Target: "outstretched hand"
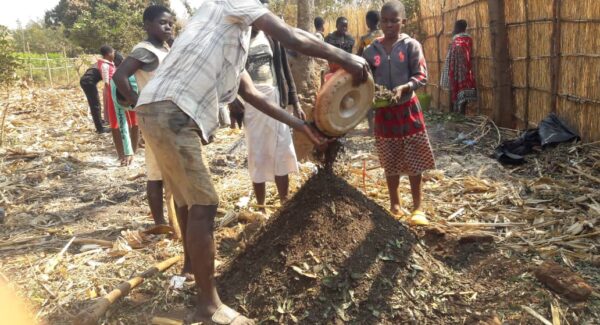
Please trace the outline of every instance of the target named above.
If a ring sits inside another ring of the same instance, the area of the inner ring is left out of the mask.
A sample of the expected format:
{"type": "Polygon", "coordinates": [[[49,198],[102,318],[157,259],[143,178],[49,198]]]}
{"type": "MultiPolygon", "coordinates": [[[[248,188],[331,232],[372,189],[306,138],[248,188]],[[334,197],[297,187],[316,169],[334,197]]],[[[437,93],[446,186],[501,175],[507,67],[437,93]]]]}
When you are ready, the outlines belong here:
{"type": "Polygon", "coordinates": [[[336,139],[330,139],[325,136],[318,130],[312,125],[306,123],[298,130],[305,134],[310,140],[314,144],[318,151],[325,151],[328,145],[336,139]]]}
{"type": "Polygon", "coordinates": [[[410,87],[409,84],[405,84],[394,88],[393,92],[395,93],[394,96],[394,98],[398,100],[404,95],[410,91],[410,87]]]}
{"type": "Polygon", "coordinates": [[[131,165],[133,161],[133,155],[127,155],[123,157],[120,162],[121,166],[123,167],[131,165]]]}
{"type": "Polygon", "coordinates": [[[357,86],[366,81],[369,75],[370,71],[369,65],[365,59],[357,55],[349,54],[350,59],[340,63],[340,64],[346,71],[352,75],[353,79],[353,85],[357,86]]]}
{"type": "Polygon", "coordinates": [[[304,121],[306,121],[306,114],[299,104],[295,104],[294,107],[294,116],[304,121]]]}

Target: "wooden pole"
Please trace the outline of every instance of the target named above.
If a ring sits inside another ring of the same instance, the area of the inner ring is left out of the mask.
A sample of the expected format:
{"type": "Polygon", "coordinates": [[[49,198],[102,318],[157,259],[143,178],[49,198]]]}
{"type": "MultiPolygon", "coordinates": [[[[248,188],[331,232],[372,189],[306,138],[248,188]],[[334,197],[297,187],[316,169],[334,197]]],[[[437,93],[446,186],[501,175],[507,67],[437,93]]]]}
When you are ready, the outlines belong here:
{"type": "Polygon", "coordinates": [[[530,34],[529,11],[529,0],[524,0],[524,8],[526,35],[526,77],[525,75],[526,83],[526,90],[524,108],[524,114],[523,118],[525,126],[525,129],[529,128],[529,112],[530,90],[530,79],[531,57],[531,43],[530,34]]]}
{"type": "MultiPolygon", "coordinates": [[[[445,0],[441,6],[441,27],[438,33],[436,28],[435,29],[437,33],[436,38],[438,69],[440,73],[440,80],[441,78],[441,73],[443,73],[443,65],[445,64],[445,60],[442,60],[441,55],[441,37],[443,36],[445,29],[445,20],[444,22],[446,1],[445,0]]],[[[438,86],[438,110],[443,111],[442,104],[442,100],[441,100],[443,92],[441,82],[438,86]]],[[[434,22],[437,28],[437,18],[434,22]]]]}
{"type": "Polygon", "coordinates": [[[29,71],[29,73],[32,85],[33,87],[33,71],[31,63],[30,49],[29,42],[27,42],[27,59],[29,71]]]}
{"type": "Polygon", "coordinates": [[[553,20],[552,43],[551,56],[552,56],[550,68],[551,70],[551,90],[552,94],[551,103],[551,108],[552,112],[556,113],[557,111],[558,96],[560,73],[560,68],[561,36],[561,0],[554,0],[552,9],[553,11],[553,20]]]}
{"type": "Polygon", "coordinates": [[[73,323],[75,325],[88,325],[97,324],[98,319],[102,316],[115,301],[121,297],[125,296],[134,288],[140,285],[144,280],[153,276],[160,272],[162,272],[170,267],[180,260],[182,256],[176,256],[155,265],[141,274],[121,283],[113,290],[102,298],[98,299],[93,305],[83,310],[74,318],[73,323]]]}
{"type": "Polygon", "coordinates": [[[67,84],[70,85],[71,81],[70,83],[69,65],[69,61],[66,55],[66,51],[64,47],[63,48],[64,66],[66,72],[67,78],[67,84]]]}
{"type": "Polygon", "coordinates": [[[47,71],[49,78],[52,89],[54,87],[53,84],[53,80],[49,62],[50,62],[48,55],[48,53],[45,53],[46,63],[47,71]]]}
{"type": "MultiPolygon", "coordinates": [[[[474,64],[473,70],[476,81],[476,86],[482,86],[482,79],[479,72],[479,68],[481,60],[480,59],[480,55],[477,55],[477,53],[481,48],[480,44],[482,39],[481,34],[482,26],[481,22],[480,11],[476,9],[476,16],[475,14],[476,22],[476,26],[477,34],[475,38],[477,40],[474,45],[472,56],[474,64]]],[[[476,109],[477,115],[481,115],[482,97],[481,90],[477,90],[477,98],[476,109]]]]}
{"type": "Polygon", "coordinates": [[[165,195],[165,199],[167,207],[167,212],[168,220],[170,225],[174,230],[176,239],[183,239],[182,232],[178,222],[176,205],[175,204],[173,195],[169,188],[166,186],[164,187],[165,195]]]}
{"type": "Polygon", "coordinates": [[[508,128],[514,128],[514,110],[512,92],[512,84],[508,44],[508,36],[505,18],[505,0],[488,0],[488,10],[490,22],[489,21],[492,45],[494,82],[493,89],[493,120],[500,126],[508,128]]]}

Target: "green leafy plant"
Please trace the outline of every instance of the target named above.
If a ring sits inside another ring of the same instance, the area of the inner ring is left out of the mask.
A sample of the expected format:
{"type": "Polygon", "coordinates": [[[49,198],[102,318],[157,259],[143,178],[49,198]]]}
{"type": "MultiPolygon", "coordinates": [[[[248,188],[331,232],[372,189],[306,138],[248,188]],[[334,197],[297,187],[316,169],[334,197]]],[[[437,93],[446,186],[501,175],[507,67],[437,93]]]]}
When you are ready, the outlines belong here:
{"type": "Polygon", "coordinates": [[[9,103],[10,88],[16,80],[16,72],[19,67],[19,62],[14,52],[14,46],[12,36],[11,36],[7,27],[0,25],[0,88],[6,91],[6,106],[3,111],[0,127],[0,146],[2,145],[4,136],[4,124],[9,107],[8,103],[9,103]]]}

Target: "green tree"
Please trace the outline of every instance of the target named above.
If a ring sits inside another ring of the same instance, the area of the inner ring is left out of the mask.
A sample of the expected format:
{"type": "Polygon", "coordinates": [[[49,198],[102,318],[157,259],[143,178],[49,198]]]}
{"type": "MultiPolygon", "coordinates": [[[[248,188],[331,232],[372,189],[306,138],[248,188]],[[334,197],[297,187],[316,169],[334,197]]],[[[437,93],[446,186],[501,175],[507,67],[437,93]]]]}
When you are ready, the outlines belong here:
{"type": "Polygon", "coordinates": [[[7,88],[11,86],[16,79],[16,72],[20,65],[20,63],[15,53],[14,40],[9,32],[8,28],[0,24],[0,88],[7,88]]]}
{"type": "Polygon", "coordinates": [[[80,51],[65,36],[65,28],[61,25],[53,27],[45,27],[43,22],[30,22],[25,28],[19,27],[14,33],[15,47],[18,51],[38,53],[58,53],[66,51],[68,55],[76,55],[80,51]]]}
{"type": "Polygon", "coordinates": [[[119,50],[127,52],[144,37],[142,18],[143,11],[150,4],[160,4],[169,7],[170,0],[60,0],[56,7],[46,13],[45,18],[46,27],[56,27],[63,26],[65,35],[75,44],[81,47],[87,52],[97,52],[100,46],[107,44],[119,50]]]}

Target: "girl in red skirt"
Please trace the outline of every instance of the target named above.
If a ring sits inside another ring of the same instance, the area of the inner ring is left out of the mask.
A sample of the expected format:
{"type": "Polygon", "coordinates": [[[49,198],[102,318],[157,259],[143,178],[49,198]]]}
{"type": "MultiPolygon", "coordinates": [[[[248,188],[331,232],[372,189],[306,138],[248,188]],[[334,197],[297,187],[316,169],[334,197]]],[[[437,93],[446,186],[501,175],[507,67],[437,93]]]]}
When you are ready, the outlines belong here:
{"type": "Polygon", "coordinates": [[[362,54],[371,65],[376,83],[394,92],[399,100],[390,106],[377,109],[375,115],[375,127],[376,147],[380,161],[385,173],[390,196],[390,211],[395,214],[400,214],[400,203],[398,192],[400,175],[408,175],[413,199],[413,209],[409,222],[415,225],[428,225],[427,217],[421,209],[421,188],[423,171],[435,168],[435,162],[426,129],[422,111],[415,90],[426,85],[427,75],[426,64],[421,44],[400,31],[406,21],[405,7],[400,1],[390,1],[381,8],[381,26],[385,36],[377,39],[362,54]]]}

